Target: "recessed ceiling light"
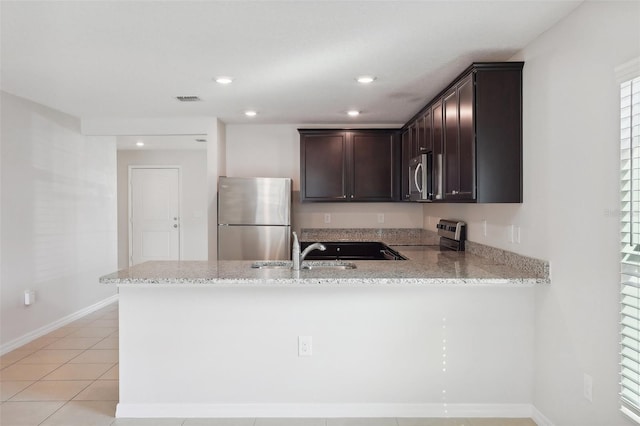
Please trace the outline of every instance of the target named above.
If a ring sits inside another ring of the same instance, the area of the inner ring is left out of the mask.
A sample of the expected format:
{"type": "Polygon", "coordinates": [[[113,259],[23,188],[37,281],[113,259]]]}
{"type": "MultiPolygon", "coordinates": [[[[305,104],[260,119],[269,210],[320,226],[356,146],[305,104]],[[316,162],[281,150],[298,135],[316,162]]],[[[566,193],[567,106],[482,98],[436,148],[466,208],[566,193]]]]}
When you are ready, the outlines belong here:
{"type": "Polygon", "coordinates": [[[137,146],[141,147],[145,145],[143,141],[138,141],[136,142],[136,146],[137,146]]]}
{"type": "Polygon", "coordinates": [[[357,77],[356,81],[362,84],[368,84],[373,82],[377,78],[374,76],[365,75],[357,77]]]}
{"type": "Polygon", "coordinates": [[[360,111],[356,110],[349,110],[347,113],[349,116],[354,117],[358,116],[360,113],[360,111]]]}
{"type": "Polygon", "coordinates": [[[219,76],[221,77],[216,77],[215,81],[220,84],[225,85],[229,84],[234,80],[230,77],[226,76],[219,76]]]}
{"type": "Polygon", "coordinates": [[[245,112],[245,115],[249,117],[255,117],[257,114],[257,112],[252,110],[249,110],[245,112]]]}

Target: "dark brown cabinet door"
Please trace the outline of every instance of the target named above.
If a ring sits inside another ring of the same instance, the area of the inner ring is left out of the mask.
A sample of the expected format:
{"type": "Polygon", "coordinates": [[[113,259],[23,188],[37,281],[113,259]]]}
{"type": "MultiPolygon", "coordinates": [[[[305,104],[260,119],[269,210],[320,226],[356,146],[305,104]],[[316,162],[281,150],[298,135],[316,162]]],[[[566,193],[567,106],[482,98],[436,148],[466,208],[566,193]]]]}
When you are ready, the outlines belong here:
{"type": "Polygon", "coordinates": [[[423,152],[425,152],[425,141],[426,131],[424,117],[419,117],[416,121],[415,128],[416,126],[416,141],[414,145],[414,156],[418,156],[423,152]]]}
{"type": "Polygon", "coordinates": [[[400,160],[400,141],[395,130],[346,130],[300,130],[301,138],[300,154],[301,158],[301,201],[398,201],[400,189],[400,171],[398,167],[400,160]]]}
{"type": "Polygon", "coordinates": [[[433,125],[431,109],[429,108],[425,113],[423,119],[424,135],[421,146],[419,148],[421,153],[433,151],[433,125]]]}
{"type": "Polygon", "coordinates": [[[474,119],[473,115],[474,107],[473,75],[470,75],[462,80],[457,87],[458,97],[459,140],[459,161],[458,165],[459,173],[459,179],[457,191],[458,198],[462,199],[471,200],[475,199],[475,167],[476,163],[475,152],[475,142],[474,119]]]}
{"type": "Polygon", "coordinates": [[[410,136],[411,141],[410,150],[410,154],[411,152],[410,158],[414,158],[418,155],[419,133],[418,122],[416,121],[409,126],[410,136]]]}
{"type": "Polygon", "coordinates": [[[401,148],[402,152],[401,173],[401,199],[404,201],[409,201],[410,197],[409,174],[409,163],[412,157],[410,131],[408,127],[401,133],[401,148]]]}
{"type": "Polygon", "coordinates": [[[327,132],[325,133],[315,133],[301,134],[301,200],[306,201],[337,201],[347,199],[347,132],[327,132]]]}
{"type": "Polygon", "coordinates": [[[401,149],[402,153],[401,170],[401,201],[410,201],[410,180],[413,179],[410,175],[409,164],[411,160],[419,155],[421,141],[424,135],[424,129],[422,120],[415,120],[403,129],[401,136],[401,149]]]}
{"type": "Polygon", "coordinates": [[[457,92],[455,88],[443,96],[443,111],[444,133],[443,143],[444,147],[444,184],[445,198],[449,199],[454,198],[459,187],[459,171],[458,167],[459,161],[458,132],[458,101],[457,92]]]}
{"type": "Polygon", "coordinates": [[[433,182],[434,200],[440,200],[444,198],[444,162],[443,157],[444,153],[443,138],[444,140],[443,123],[443,109],[441,100],[437,100],[431,108],[433,135],[433,182]]]}
{"type": "Polygon", "coordinates": [[[443,99],[444,111],[444,127],[445,199],[456,201],[470,201],[475,199],[475,138],[473,114],[474,104],[473,75],[471,74],[461,80],[443,99]]]}
{"type": "Polygon", "coordinates": [[[352,172],[352,190],[349,196],[351,200],[364,201],[394,201],[394,172],[393,161],[395,157],[393,135],[386,133],[369,133],[365,131],[361,132],[351,132],[352,172]]]}

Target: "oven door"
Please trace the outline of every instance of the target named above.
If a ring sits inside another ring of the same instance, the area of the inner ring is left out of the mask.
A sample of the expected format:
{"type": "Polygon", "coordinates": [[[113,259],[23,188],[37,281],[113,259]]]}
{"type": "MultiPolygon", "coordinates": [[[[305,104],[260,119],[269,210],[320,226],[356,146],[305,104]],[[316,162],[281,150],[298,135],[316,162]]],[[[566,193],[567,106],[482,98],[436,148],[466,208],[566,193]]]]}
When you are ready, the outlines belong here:
{"type": "Polygon", "coordinates": [[[427,152],[411,159],[409,165],[408,182],[410,190],[410,201],[428,202],[433,200],[432,177],[432,152],[427,152]]]}

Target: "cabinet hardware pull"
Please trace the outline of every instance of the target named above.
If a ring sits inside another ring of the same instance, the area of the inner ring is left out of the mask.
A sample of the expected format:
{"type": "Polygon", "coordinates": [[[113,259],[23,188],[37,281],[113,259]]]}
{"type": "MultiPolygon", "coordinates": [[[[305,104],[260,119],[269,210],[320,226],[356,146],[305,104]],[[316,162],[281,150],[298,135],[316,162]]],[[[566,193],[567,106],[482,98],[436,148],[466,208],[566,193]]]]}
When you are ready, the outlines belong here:
{"type": "Polygon", "coordinates": [[[416,167],[414,174],[414,181],[416,188],[420,194],[421,192],[422,194],[422,189],[419,184],[418,179],[418,174],[419,170],[423,167],[422,163],[418,163],[418,164],[416,167]]]}

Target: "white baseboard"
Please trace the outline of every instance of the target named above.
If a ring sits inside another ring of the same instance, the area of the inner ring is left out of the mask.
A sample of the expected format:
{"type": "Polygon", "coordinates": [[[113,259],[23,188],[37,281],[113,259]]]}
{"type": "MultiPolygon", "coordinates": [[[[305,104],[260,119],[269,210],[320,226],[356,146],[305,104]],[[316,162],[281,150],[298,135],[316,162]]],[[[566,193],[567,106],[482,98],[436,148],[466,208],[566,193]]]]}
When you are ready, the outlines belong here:
{"type": "Polygon", "coordinates": [[[531,417],[538,426],[553,426],[555,425],[534,406],[532,406],[532,415],[531,417]]]}
{"type": "Polygon", "coordinates": [[[198,417],[202,418],[267,417],[327,418],[344,417],[434,417],[438,418],[455,417],[494,417],[515,418],[520,417],[531,418],[533,407],[529,404],[381,404],[222,404],[142,404],[118,403],[115,417],[124,418],[163,418],[167,417],[180,418],[198,417]]]}
{"type": "Polygon", "coordinates": [[[24,345],[55,330],[83,317],[108,305],[114,303],[118,300],[118,293],[108,298],[80,310],[64,317],[45,326],[39,328],[20,337],[10,341],[0,346],[0,355],[3,355],[24,345]]]}

